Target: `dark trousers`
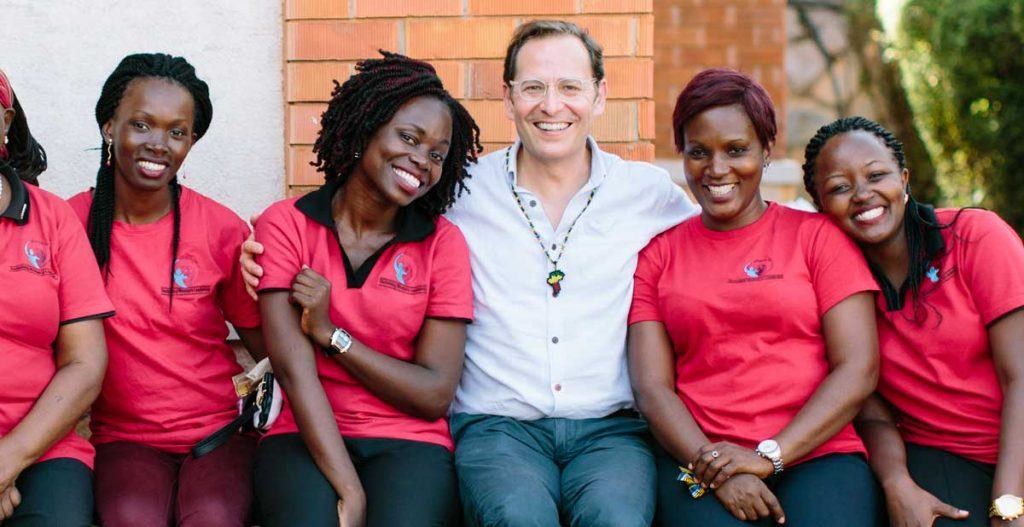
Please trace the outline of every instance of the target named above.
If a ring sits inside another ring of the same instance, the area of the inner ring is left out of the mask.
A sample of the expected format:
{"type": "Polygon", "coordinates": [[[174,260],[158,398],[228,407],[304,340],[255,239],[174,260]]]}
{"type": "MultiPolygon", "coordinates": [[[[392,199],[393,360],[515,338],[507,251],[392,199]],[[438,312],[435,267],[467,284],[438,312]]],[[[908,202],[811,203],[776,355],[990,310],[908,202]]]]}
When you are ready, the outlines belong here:
{"type": "MultiPolygon", "coordinates": [[[[346,438],[345,444],[358,474],[367,499],[367,527],[454,526],[458,516],[458,500],[452,453],[442,446],[418,441],[378,438],[346,438]]],[[[337,505],[338,495],[320,471],[299,434],[283,434],[264,438],[257,449],[255,468],[256,493],[262,527],[338,527],[337,505]]]]}
{"type": "MultiPolygon", "coordinates": [[[[861,455],[833,454],[814,459],[787,469],[778,477],[768,479],[769,487],[779,500],[785,513],[786,527],[876,527],[884,524],[883,504],[880,490],[866,460],[861,455]]],[[[718,500],[711,490],[698,500],[691,497],[684,484],[676,480],[681,464],[662,451],[658,455],[658,501],[655,525],[661,526],[684,527],[766,527],[774,525],[772,517],[747,522],[736,519],[718,500]]]]}
{"type": "Polygon", "coordinates": [[[4,527],[87,527],[92,524],[93,508],[93,473],[87,466],[79,461],[67,458],[57,458],[34,464],[22,472],[17,479],[15,484],[22,498],[21,504],[15,509],[13,516],[2,522],[4,527]]]}
{"type": "Polygon", "coordinates": [[[100,522],[105,527],[166,527],[171,525],[205,527],[250,526],[253,497],[252,488],[252,460],[256,446],[255,437],[235,435],[215,450],[197,459],[189,455],[167,453],[145,445],[128,442],[116,442],[97,445],[96,469],[96,507],[100,522]]]}
{"type": "Polygon", "coordinates": [[[934,527],[988,527],[990,523],[988,516],[995,466],[967,459],[940,449],[907,443],[906,447],[908,471],[916,484],[942,501],[960,509],[969,511],[969,518],[964,520],[955,520],[940,518],[935,522],[934,527]]]}

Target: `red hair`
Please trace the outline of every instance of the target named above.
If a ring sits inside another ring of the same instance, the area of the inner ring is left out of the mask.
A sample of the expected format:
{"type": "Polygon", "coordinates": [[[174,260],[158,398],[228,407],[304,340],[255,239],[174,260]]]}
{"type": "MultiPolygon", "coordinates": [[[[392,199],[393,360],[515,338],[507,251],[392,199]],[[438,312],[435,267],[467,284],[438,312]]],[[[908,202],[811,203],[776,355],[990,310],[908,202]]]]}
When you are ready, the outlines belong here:
{"type": "Polygon", "coordinates": [[[710,108],[740,104],[744,109],[754,128],[758,138],[764,148],[773,143],[777,132],[774,107],[770,97],[763,87],[746,75],[730,69],[722,68],[713,68],[702,71],[690,81],[680,94],[677,100],[672,119],[675,145],[678,152],[682,153],[685,145],[684,126],[695,117],[710,108]]]}

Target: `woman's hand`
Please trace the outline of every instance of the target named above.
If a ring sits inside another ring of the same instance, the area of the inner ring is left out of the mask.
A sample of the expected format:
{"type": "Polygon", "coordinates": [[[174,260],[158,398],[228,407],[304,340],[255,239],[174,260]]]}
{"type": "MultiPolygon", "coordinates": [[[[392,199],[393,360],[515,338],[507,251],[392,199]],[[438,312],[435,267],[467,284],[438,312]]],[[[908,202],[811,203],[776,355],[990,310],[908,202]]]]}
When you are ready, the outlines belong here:
{"type": "Polygon", "coordinates": [[[21,497],[19,492],[15,486],[11,485],[6,488],[3,492],[0,492],[0,523],[14,515],[14,510],[21,504],[21,497]]]}
{"type": "Polygon", "coordinates": [[[331,290],[331,283],[326,279],[306,266],[297,274],[292,284],[291,298],[292,302],[302,307],[300,326],[303,332],[319,345],[325,347],[330,346],[330,340],[335,328],[329,317],[329,313],[331,290]]]}
{"type": "MultiPolygon", "coordinates": [[[[246,287],[249,294],[254,300],[258,300],[256,290],[263,275],[263,268],[257,264],[255,258],[264,252],[264,246],[255,240],[254,234],[250,234],[246,241],[242,244],[239,262],[246,287]]],[[[253,214],[250,219],[250,223],[254,226],[258,220],[260,214],[253,214]]]]}
{"type": "Polygon", "coordinates": [[[363,527],[365,523],[366,509],[365,495],[354,493],[349,493],[354,495],[344,497],[338,500],[337,504],[337,508],[339,520],[339,527],[363,527]]]}
{"type": "Polygon", "coordinates": [[[728,511],[741,521],[752,521],[770,516],[774,518],[775,522],[781,524],[785,523],[785,514],[778,500],[762,480],[751,474],[739,474],[724,482],[714,493],[716,497],[728,511]]]}
{"type": "Polygon", "coordinates": [[[704,445],[691,463],[692,469],[697,479],[703,484],[713,489],[719,488],[727,480],[731,477],[738,474],[751,474],[761,479],[765,479],[774,473],[774,466],[770,461],[758,455],[755,451],[727,442],[718,442],[704,445]]]}
{"type": "Polygon", "coordinates": [[[17,447],[12,444],[10,437],[0,438],[0,496],[4,495],[8,489],[13,487],[17,478],[30,462],[22,455],[17,453],[17,447]]]}
{"type": "Polygon", "coordinates": [[[917,485],[909,478],[896,484],[885,486],[886,503],[890,518],[890,522],[893,527],[931,527],[937,518],[942,517],[958,520],[968,518],[968,511],[960,510],[943,502],[917,485]]]}

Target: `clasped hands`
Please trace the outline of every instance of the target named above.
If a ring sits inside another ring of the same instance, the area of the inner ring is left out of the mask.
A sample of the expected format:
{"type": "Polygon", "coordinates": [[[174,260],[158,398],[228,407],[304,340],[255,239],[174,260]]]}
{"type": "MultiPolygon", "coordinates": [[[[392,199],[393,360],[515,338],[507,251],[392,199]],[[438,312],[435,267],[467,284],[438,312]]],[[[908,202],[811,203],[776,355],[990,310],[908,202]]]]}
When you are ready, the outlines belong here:
{"type": "Polygon", "coordinates": [[[768,488],[763,480],[774,473],[774,466],[770,461],[760,456],[753,450],[726,442],[716,442],[703,446],[688,467],[702,485],[714,490],[714,495],[728,511],[741,521],[750,521],[771,516],[779,524],[785,523],[785,514],[776,496],[768,488]]]}

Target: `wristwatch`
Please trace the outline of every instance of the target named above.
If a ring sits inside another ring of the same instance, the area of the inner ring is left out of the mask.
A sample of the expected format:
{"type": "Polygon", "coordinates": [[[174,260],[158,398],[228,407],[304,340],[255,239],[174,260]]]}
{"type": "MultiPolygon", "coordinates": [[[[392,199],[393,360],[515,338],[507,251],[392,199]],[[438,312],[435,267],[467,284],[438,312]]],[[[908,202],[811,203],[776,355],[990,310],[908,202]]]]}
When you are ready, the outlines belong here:
{"type": "Polygon", "coordinates": [[[1005,494],[993,500],[989,510],[989,517],[998,517],[1005,521],[1012,521],[1024,515],[1024,498],[1008,494],[1005,494]]]}
{"type": "Polygon", "coordinates": [[[346,331],[336,327],[330,338],[330,346],[323,349],[324,353],[329,357],[331,357],[348,352],[352,345],[353,340],[350,334],[346,331]]]}
{"type": "Polygon", "coordinates": [[[774,468],[773,475],[778,475],[783,471],[784,466],[781,449],[777,441],[771,439],[767,439],[760,442],[756,449],[756,454],[770,461],[774,468]]]}

